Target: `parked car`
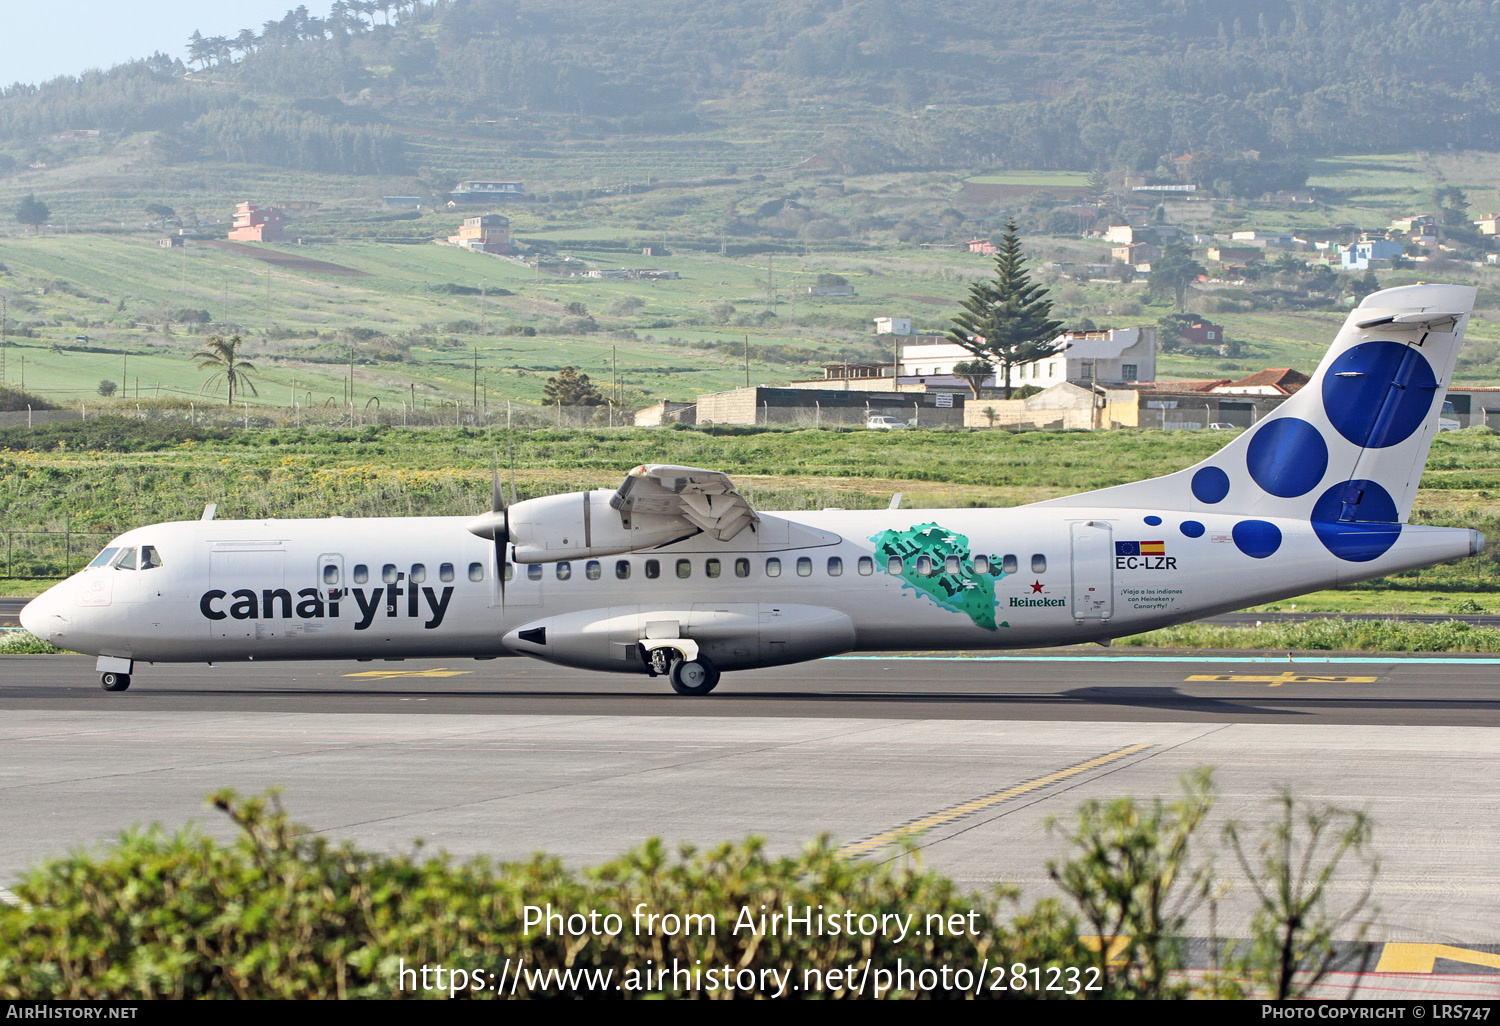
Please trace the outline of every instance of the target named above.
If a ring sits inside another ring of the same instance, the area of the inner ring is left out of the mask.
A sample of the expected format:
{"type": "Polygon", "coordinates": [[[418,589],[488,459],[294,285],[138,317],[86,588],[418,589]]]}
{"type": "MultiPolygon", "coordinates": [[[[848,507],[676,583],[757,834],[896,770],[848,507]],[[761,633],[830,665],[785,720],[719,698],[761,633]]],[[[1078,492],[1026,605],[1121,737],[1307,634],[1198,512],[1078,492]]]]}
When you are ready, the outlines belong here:
{"type": "Polygon", "coordinates": [[[867,418],[866,428],[874,430],[883,430],[904,429],[907,425],[897,417],[882,415],[872,415],[867,418]]]}

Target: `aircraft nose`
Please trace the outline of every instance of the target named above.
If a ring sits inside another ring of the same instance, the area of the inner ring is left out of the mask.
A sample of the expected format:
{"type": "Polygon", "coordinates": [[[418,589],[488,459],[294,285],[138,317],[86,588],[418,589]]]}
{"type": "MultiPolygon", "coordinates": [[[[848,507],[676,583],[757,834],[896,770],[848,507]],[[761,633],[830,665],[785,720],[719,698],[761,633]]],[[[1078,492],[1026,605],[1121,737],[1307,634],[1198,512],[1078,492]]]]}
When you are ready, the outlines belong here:
{"type": "Polygon", "coordinates": [[[22,627],[32,635],[46,641],[52,642],[65,631],[70,624],[70,619],[63,615],[61,606],[55,593],[58,589],[54,588],[29,602],[21,611],[19,617],[22,627]]]}

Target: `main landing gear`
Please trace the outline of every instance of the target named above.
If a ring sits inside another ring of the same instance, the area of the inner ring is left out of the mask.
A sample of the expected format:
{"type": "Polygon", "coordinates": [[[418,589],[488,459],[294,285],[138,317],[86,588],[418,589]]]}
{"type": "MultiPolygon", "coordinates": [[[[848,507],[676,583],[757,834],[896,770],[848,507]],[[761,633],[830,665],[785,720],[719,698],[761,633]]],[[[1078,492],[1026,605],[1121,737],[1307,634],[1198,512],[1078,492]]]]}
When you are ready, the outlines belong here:
{"type": "Polygon", "coordinates": [[[106,672],[101,675],[101,686],[103,690],[111,692],[118,692],[127,690],[132,682],[130,673],[106,672]]]}
{"type": "Polygon", "coordinates": [[[649,651],[652,675],[665,675],[676,694],[688,696],[700,696],[709,694],[720,681],[720,672],[707,659],[700,656],[686,660],[682,651],[671,647],[659,647],[649,651]]]}

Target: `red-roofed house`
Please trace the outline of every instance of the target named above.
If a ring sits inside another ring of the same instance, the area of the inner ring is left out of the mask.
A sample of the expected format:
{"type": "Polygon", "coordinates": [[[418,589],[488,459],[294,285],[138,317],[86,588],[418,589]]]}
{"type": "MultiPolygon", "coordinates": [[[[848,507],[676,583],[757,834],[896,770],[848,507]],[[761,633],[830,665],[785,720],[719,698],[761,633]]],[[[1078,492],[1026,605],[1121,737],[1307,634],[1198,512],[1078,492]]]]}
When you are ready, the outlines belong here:
{"type": "Polygon", "coordinates": [[[1236,381],[1214,388],[1213,392],[1221,394],[1289,395],[1296,392],[1310,381],[1308,376],[1290,368],[1268,368],[1236,381]]]}

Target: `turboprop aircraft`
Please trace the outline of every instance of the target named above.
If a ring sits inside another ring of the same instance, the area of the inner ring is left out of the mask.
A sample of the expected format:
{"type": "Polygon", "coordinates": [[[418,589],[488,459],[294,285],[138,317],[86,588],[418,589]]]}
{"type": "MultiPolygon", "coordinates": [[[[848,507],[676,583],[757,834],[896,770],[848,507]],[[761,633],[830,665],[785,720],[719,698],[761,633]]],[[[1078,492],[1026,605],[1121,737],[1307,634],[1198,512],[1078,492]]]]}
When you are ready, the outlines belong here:
{"type": "Polygon", "coordinates": [[[137,664],[279,659],[353,660],[524,655],[572,667],[662,676],[682,695],[707,695],[726,671],[773,666],[856,651],[1007,648],[1096,642],[1477,553],[1484,543],[1478,531],[1406,523],[1477,290],[1455,285],[1416,285],[1375,292],[1353,309],[1309,384],[1210,458],[1162,477],[1014,508],[791,512],[754,511],[722,472],[677,466],[638,465],[619,487],[503,503],[497,481],[491,512],[475,517],[191,521],[140,527],[114,538],[90,565],[29,603],[20,615],[25,629],[64,648],[95,655],[105,690],[125,690],[137,664]]]}

